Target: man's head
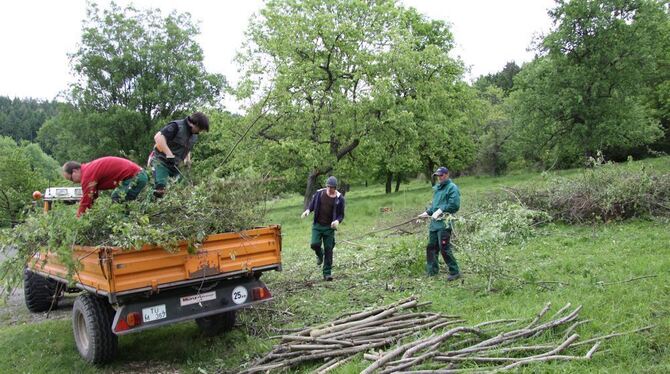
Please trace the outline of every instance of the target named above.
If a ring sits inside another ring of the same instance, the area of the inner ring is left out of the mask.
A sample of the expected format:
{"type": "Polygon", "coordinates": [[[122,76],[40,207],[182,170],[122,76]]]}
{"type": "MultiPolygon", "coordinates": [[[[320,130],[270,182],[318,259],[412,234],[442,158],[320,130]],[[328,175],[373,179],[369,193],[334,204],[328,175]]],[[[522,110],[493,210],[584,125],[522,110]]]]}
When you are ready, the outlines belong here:
{"type": "Polygon", "coordinates": [[[196,134],[205,131],[209,131],[209,121],[207,116],[201,112],[196,112],[186,118],[191,126],[191,131],[196,134]]]}
{"type": "Polygon", "coordinates": [[[446,168],[448,167],[440,166],[442,167],[438,167],[434,173],[432,174],[437,176],[439,181],[441,182],[449,178],[449,170],[446,168]]]}
{"type": "Polygon", "coordinates": [[[326,185],[329,189],[336,189],[337,185],[337,180],[334,176],[330,176],[327,178],[326,185]]]}
{"type": "Polygon", "coordinates": [[[75,183],[81,183],[81,163],[74,161],[68,161],[63,165],[62,170],[62,174],[64,178],[75,183]]]}

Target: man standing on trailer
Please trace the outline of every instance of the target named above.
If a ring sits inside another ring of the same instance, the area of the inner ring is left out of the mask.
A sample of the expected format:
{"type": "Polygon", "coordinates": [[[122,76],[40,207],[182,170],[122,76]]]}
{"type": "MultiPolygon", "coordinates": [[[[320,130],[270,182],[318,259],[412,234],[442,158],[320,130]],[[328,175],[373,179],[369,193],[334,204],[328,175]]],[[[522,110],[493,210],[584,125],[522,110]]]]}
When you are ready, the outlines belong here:
{"type": "Polygon", "coordinates": [[[170,122],[157,133],[154,135],[155,145],[149,159],[153,173],[154,179],[154,196],[161,197],[165,194],[165,189],[169,178],[177,178],[181,176],[179,169],[179,165],[183,163],[187,165],[191,163],[190,153],[197,140],[199,133],[209,130],[209,120],[207,116],[200,112],[196,112],[183,119],[170,122]]]}

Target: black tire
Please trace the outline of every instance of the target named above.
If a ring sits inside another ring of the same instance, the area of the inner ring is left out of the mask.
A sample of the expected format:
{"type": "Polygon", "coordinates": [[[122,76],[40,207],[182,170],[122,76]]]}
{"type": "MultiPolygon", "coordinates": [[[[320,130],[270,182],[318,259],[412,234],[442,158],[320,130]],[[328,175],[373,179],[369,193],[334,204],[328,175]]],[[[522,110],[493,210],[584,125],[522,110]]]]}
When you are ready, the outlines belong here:
{"type": "Polygon", "coordinates": [[[29,311],[36,313],[43,312],[56,308],[59,300],[62,296],[64,287],[61,286],[57,281],[50,279],[26,269],[24,271],[24,295],[25,303],[29,311]]]}
{"type": "Polygon", "coordinates": [[[75,300],[73,307],[72,322],[73,320],[73,332],[77,348],[81,356],[88,362],[94,364],[102,364],[111,361],[116,355],[118,347],[118,337],[113,333],[111,328],[115,312],[106,300],[91,294],[86,293],[78,296],[75,300]]]}
{"type": "Polygon", "coordinates": [[[236,310],[230,311],[205,317],[197,318],[195,319],[196,323],[204,336],[214,336],[219,334],[219,333],[231,331],[235,325],[236,317],[236,310]]]}

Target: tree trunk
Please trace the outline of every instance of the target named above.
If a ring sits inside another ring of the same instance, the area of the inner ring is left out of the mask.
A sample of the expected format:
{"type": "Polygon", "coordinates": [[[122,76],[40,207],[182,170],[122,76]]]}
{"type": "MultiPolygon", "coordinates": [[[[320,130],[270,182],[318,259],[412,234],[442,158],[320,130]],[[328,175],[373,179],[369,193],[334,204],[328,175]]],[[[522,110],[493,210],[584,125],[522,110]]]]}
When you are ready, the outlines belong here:
{"type": "Polygon", "coordinates": [[[397,179],[396,182],[395,192],[398,192],[400,187],[401,181],[401,173],[398,173],[396,176],[397,179]]]}
{"type": "Polygon", "coordinates": [[[434,180],[432,176],[433,171],[435,166],[432,160],[428,159],[426,165],[427,169],[426,170],[427,174],[426,175],[429,179],[431,181],[431,185],[434,185],[434,180]]]}
{"type": "Polygon", "coordinates": [[[312,170],[309,175],[307,179],[307,183],[304,196],[304,200],[303,205],[306,209],[308,205],[312,196],[317,189],[316,179],[321,173],[317,170],[312,170]]]}
{"type": "Polygon", "coordinates": [[[386,175],[385,193],[389,195],[392,191],[392,183],[393,175],[391,172],[387,172],[386,175]]]}

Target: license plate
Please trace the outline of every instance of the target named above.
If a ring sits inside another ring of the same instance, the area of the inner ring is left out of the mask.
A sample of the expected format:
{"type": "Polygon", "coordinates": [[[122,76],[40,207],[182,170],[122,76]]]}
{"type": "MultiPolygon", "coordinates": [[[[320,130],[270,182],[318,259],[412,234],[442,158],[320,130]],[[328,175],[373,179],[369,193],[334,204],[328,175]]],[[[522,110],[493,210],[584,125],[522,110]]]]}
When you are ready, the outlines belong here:
{"type": "Polygon", "coordinates": [[[149,322],[158,320],[163,319],[167,317],[166,308],[166,304],[158,305],[142,309],[143,322],[149,322]]]}

